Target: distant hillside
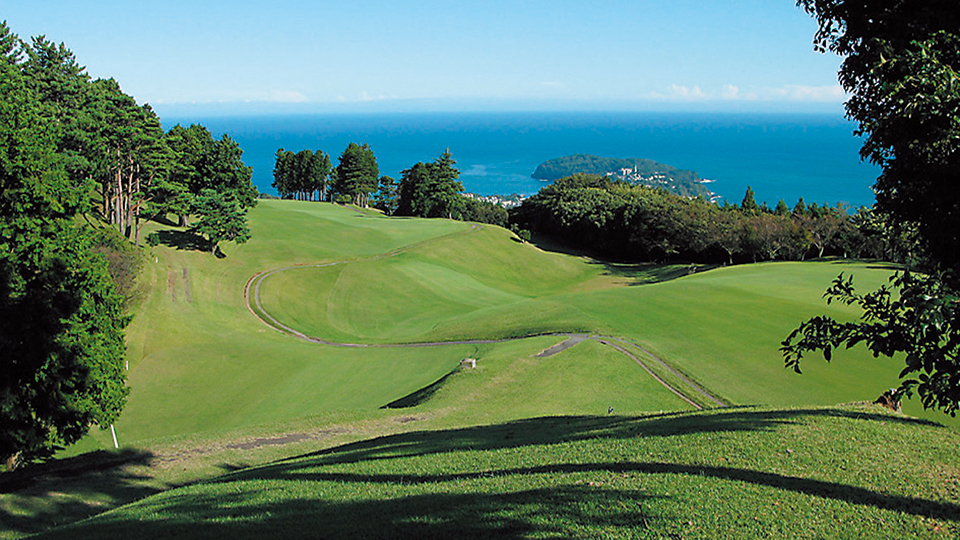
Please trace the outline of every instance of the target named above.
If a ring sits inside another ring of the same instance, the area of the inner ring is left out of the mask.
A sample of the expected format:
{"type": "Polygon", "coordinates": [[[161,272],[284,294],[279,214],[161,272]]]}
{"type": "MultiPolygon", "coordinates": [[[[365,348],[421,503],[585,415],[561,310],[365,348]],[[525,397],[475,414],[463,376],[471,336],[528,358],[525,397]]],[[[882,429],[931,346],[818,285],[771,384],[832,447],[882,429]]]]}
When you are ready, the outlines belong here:
{"type": "Polygon", "coordinates": [[[549,160],[537,166],[531,177],[540,180],[551,181],[577,173],[608,175],[635,184],[664,188],[673,193],[683,196],[693,197],[702,196],[709,198],[714,195],[706,186],[704,181],[695,171],[683,170],[648,159],[638,158],[608,158],[592,155],[578,154],[549,160]]]}

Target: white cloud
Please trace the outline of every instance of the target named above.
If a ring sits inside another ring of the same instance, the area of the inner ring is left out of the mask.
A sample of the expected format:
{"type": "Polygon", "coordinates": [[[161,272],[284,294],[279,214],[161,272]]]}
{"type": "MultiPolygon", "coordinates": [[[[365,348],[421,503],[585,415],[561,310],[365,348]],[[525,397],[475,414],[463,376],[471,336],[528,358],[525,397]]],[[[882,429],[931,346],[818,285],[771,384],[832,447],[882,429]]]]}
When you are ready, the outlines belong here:
{"type": "Polygon", "coordinates": [[[650,92],[644,97],[659,101],[704,101],[713,98],[710,94],[706,93],[697,85],[691,87],[684,85],[672,84],[668,90],[664,92],[650,92]]]}
{"type": "Polygon", "coordinates": [[[336,103],[362,103],[384,101],[400,99],[396,96],[382,95],[371,95],[366,91],[362,91],[359,95],[353,98],[349,98],[343,95],[337,95],[332,101],[336,103]]]}
{"type": "Polygon", "coordinates": [[[776,95],[783,99],[793,101],[836,102],[844,100],[845,96],[844,90],[839,85],[825,86],[786,85],[776,90],[776,95]]]}
{"type": "Polygon", "coordinates": [[[667,90],[648,93],[642,97],[658,101],[689,102],[698,102],[718,100],[733,101],[798,102],[839,103],[845,99],[845,93],[839,85],[822,86],[800,85],[785,85],[777,87],[764,87],[743,89],[739,86],[732,84],[727,84],[715,91],[702,89],[698,84],[692,86],[673,84],[667,90]]]}
{"type": "Polygon", "coordinates": [[[739,99],[741,96],[739,87],[731,84],[726,84],[723,88],[720,95],[722,99],[733,100],[739,99]]]}
{"type": "Polygon", "coordinates": [[[298,91],[284,90],[275,90],[268,93],[265,99],[261,99],[263,101],[281,103],[304,103],[309,101],[306,95],[298,91]]]}

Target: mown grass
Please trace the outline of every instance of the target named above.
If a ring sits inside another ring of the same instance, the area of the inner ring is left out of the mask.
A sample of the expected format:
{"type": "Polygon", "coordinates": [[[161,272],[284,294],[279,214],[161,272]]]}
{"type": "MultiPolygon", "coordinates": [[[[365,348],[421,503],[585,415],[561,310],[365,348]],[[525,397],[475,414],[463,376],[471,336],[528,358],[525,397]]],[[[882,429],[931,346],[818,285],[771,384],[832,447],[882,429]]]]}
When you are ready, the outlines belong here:
{"type": "MultiPolygon", "coordinates": [[[[925,463],[935,477],[917,480],[909,469],[903,478],[921,483],[911,492],[898,481],[904,449],[885,461],[873,458],[884,477],[862,484],[859,473],[823,479],[816,467],[838,467],[837,462],[810,461],[803,469],[780,468],[777,441],[836,456],[849,451],[862,469],[869,461],[856,448],[861,443],[879,452],[884,435],[905,449],[923,437],[910,429],[939,429],[886,415],[872,424],[859,421],[876,411],[802,412],[763,409],[758,416],[653,416],[690,407],[654,381],[632,360],[592,340],[549,358],[533,356],[564,338],[551,336],[491,344],[445,345],[424,348],[364,347],[363,349],[310,344],[265,326],[247,308],[242,295],[247,280],[258,272],[302,263],[342,263],[273,273],[263,284],[263,307],[298,330],[327,339],[363,343],[515,337],[561,331],[583,331],[624,338],[663,359],[729,403],[809,407],[874,398],[896,382],[897,362],[870,359],[863,351],[841,355],[830,365],[811,357],[802,376],[784,371],[778,342],[806,316],[829,312],[841,317],[854,313],[832,305],[828,310],[819,298],[834,276],[853,271],[864,288],[880,283],[892,270],[850,263],[769,264],[688,273],[686,267],[619,267],[514,242],[506,231],[444,220],[395,219],[326,204],[264,201],[250,215],[254,238],[247,245],[224,245],[225,260],[190,249],[182,231],[166,228],[165,245],[153,249],[143,277],[150,291],[128,333],[132,395],[116,430],[124,450],[74,458],[72,473],[47,473],[43,466],[0,493],[0,538],[16,537],[89,516],[153,493],[163,496],[72,531],[84,535],[291,535],[293,538],[317,531],[318,522],[329,536],[721,537],[724,530],[745,536],[871,537],[873,524],[859,531],[857,519],[897,523],[892,531],[913,537],[955,530],[956,462],[925,446],[906,459],[915,470],[925,463]],[[388,441],[387,455],[366,454],[353,465],[305,456],[299,466],[355,476],[316,481],[308,476],[224,477],[223,480],[167,492],[170,488],[308,452],[328,452],[331,457],[388,441]],[[381,407],[442,379],[466,356],[479,359],[476,370],[462,370],[445,379],[428,400],[408,409],[384,410],[381,407]],[[821,420],[836,423],[828,437],[802,438],[790,426],[822,432],[821,420]],[[739,451],[732,472],[704,457],[739,451]],[[371,481],[420,468],[426,480],[371,481]],[[897,426],[847,443],[863,426],[897,426]],[[919,513],[892,508],[917,504],[934,509],[919,513]],[[729,516],[720,502],[739,497],[729,516]],[[141,534],[132,522],[146,520],[141,534]],[[447,437],[463,446],[445,447],[447,437]]],[[[71,453],[111,446],[108,432],[96,432],[71,453]]],[[[952,431],[921,431],[936,440],[954,441],[952,431]]]]}
{"type": "Polygon", "coordinates": [[[784,369],[779,342],[805,318],[825,312],[844,319],[856,316],[856,311],[842,306],[825,306],[820,294],[840,272],[854,273],[860,287],[872,290],[894,271],[889,266],[835,262],[774,263],[723,268],[687,275],[683,268],[672,268],[664,282],[649,283],[648,269],[612,271],[570,256],[548,254],[504,239],[502,230],[486,229],[425,244],[396,256],[318,268],[299,268],[276,274],[265,281],[262,291],[263,306],[283,323],[314,336],[337,341],[369,343],[517,337],[557,331],[593,332],[626,338],[640,344],[728,402],[743,404],[763,403],[780,405],[825,404],[873,399],[896,382],[899,367],[895,362],[872,359],[865,350],[841,351],[831,366],[814,357],[807,360],[802,377],[784,369]]]}
{"type": "Polygon", "coordinates": [[[114,512],[41,536],[45,538],[113,538],[117,537],[186,538],[451,538],[955,538],[960,532],[960,471],[955,449],[960,440],[955,430],[881,412],[872,406],[781,410],[758,408],[646,416],[550,416],[458,429],[417,431],[367,440],[236,473],[156,495],[114,512]]]}

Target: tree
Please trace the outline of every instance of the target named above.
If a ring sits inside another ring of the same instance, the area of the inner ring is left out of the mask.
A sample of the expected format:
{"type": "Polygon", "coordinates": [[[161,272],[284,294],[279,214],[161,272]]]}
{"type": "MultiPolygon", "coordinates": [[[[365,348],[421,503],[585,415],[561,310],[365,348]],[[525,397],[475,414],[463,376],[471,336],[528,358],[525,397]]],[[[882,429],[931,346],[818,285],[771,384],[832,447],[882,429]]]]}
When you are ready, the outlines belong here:
{"type": "Polygon", "coordinates": [[[464,189],[459,179],[459,171],[455,168],[456,163],[448,149],[432,162],[426,164],[421,162],[402,172],[401,180],[398,188],[397,215],[427,217],[442,217],[459,219],[466,208],[466,203],[462,194],[464,189]]]}
{"type": "Polygon", "coordinates": [[[745,214],[756,214],[760,213],[760,208],[756,202],[752,188],[748,186],[740,206],[741,211],[745,214]]]}
{"type": "Polygon", "coordinates": [[[331,163],[328,155],[318,149],[315,153],[308,149],[295,153],[281,148],[276,151],[273,187],[277,189],[282,198],[294,198],[298,200],[314,200],[315,193],[320,200],[324,198],[327,187],[327,182],[331,169],[331,163]]]}
{"type": "MultiPolygon", "coordinates": [[[[234,140],[225,134],[219,139],[214,139],[210,132],[202,125],[194,124],[185,129],[179,125],[173,127],[166,135],[167,143],[178,158],[178,165],[170,182],[181,187],[178,195],[170,198],[170,210],[182,212],[188,211],[196,198],[206,189],[211,189],[227,194],[245,210],[256,206],[258,193],[251,181],[253,169],[242,162],[243,151],[234,140]]],[[[187,213],[181,215],[181,226],[187,226],[187,213]]]]}
{"type": "Polygon", "coordinates": [[[786,216],[790,211],[783,199],[780,199],[777,204],[774,210],[774,213],[779,216],[786,216]]]}
{"type": "Polygon", "coordinates": [[[295,193],[294,186],[295,183],[293,165],[295,154],[281,147],[275,152],[275,165],[273,171],[274,180],[271,185],[277,190],[281,198],[287,199],[293,197],[295,193]]]}
{"type": "Polygon", "coordinates": [[[803,197],[799,197],[798,201],[794,207],[793,212],[795,216],[804,216],[807,212],[807,208],[804,202],[803,197]]]}
{"type": "Polygon", "coordinates": [[[960,260],[960,154],[960,70],[960,14],[955,1],[945,0],[855,3],[836,0],[800,0],[799,5],[815,16],[819,24],[814,46],[821,51],[830,50],[845,58],[840,70],[840,82],[851,96],[846,105],[847,115],[859,123],[858,135],[866,135],[860,156],[880,166],[881,174],[875,185],[878,210],[896,220],[916,223],[931,262],[945,272],[956,289],[956,269],[960,260]]]}
{"type": "Polygon", "coordinates": [[[398,184],[396,180],[389,176],[381,176],[379,183],[379,188],[374,195],[373,202],[374,207],[382,211],[387,215],[394,215],[398,208],[398,184]]]}
{"type": "Polygon", "coordinates": [[[787,366],[799,371],[803,353],[820,350],[828,361],[835,348],[865,343],[876,356],[905,354],[906,367],[901,373],[901,383],[899,392],[909,395],[916,391],[925,407],[937,407],[954,416],[960,403],[960,314],[957,291],[960,280],[960,76],[956,70],[960,63],[960,11],[953,0],[854,2],[839,0],[801,0],[797,3],[818,19],[815,48],[845,57],[838,78],[850,97],[846,103],[847,116],[858,122],[858,135],[866,135],[860,156],[880,166],[882,172],[874,187],[877,197],[876,210],[890,223],[916,227],[926,261],[926,276],[907,271],[892,278],[891,285],[864,295],[857,294],[850,279],[839,277],[825,295],[828,299],[857,305],[864,311],[859,323],[840,323],[827,317],[815,317],[803,323],[784,340],[781,348],[787,366]]]}
{"type": "MultiPolygon", "coordinates": [[[[93,252],[94,245],[88,233],[62,219],[52,222],[33,224],[31,245],[0,245],[0,357],[4,358],[0,391],[0,455],[8,461],[8,468],[20,459],[49,456],[58,446],[76,443],[94,424],[104,428],[116,420],[128,395],[123,368],[125,349],[123,330],[129,320],[123,311],[123,299],[116,293],[102,255],[93,252]]],[[[2,226],[4,235],[18,227],[2,226]]]]}
{"type": "Polygon", "coordinates": [[[207,188],[200,193],[191,206],[191,212],[198,216],[198,221],[188,230],[193,233],[205,236],[209,243],[210,252],[219,253],[219,243],[223,241],[234,241],[238,243],[245,243],[251,236],[250,232],[246,225],[246,212],[240,203],[234,198],[234,194],[207,188]]]}
{"type": "Polygon", "coordinates": [[[305,169],[306,173],[304,182],[305,190],[308,194],[308,199],[313,201],[313,193],[317,192],[317,200],[324,200],[328,186],[329,177],[332,171],[332,165],[329,155],[319,149],[311,154],[308,152],[305,169]]]}
{"type": "Polygon", "coordinates": [[[376,191],[379,177],[379,170],[375,156],[368,144],[359,145],[355,143],[350,143],[340,156],[338,165],[333,172],[333,191],[344,199],[360,206],[367,207],[370,194],[376,191]]]}
{"type": "Polygon", "coordinates": [[[128,396],[123,373],[124,342],[123,329],[127,320],[101,254],[95,253],[91,235],[76,220],[86,193],[77,193],[59,149],[61,132],[58,124],[43,121],[49,111],[17,63],[17,54],[9,54],[9,32],[4,23],[0,28],[0,108],[0,222],[0,371],[0,455],[11,468],[19,460],[50,455],[56,447],[79,440],[93,424],[105,427],[116,419],[128,396]]]}

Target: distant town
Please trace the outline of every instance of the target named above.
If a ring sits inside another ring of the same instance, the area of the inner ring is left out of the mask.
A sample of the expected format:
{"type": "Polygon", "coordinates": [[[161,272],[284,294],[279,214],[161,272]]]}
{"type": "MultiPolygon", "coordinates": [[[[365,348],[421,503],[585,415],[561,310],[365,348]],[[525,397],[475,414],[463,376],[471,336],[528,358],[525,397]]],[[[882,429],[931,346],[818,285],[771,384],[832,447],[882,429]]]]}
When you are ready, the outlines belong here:
{"type": "Polygon", "coordinates": [[[520,205],[526,197],[518,194],[504,195],[482,195],[471,193],[465,193],[464,195],[473,199],[498,205],[507,209],[516,207],[520,205]]]}

